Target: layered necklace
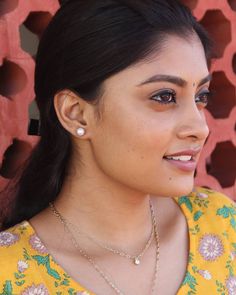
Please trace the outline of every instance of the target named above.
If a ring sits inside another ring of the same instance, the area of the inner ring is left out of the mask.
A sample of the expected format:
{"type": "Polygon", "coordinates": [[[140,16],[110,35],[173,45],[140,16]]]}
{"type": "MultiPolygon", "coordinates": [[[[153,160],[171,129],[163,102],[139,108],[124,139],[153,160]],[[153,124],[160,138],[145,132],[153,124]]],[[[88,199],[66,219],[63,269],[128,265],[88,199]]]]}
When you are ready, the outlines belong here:
{"type": "Polygon", "coordinates": [[[125,295],[125,293],[118,288],[118,287],[109,277],[95,261],[85,250],[81,248],[71,228],[73,228],[78,233],[85,236],[90,240],[102,248],[120,256],[130,259],[136,266],[141,264],[141,259],[151,244],[154,236],[155,242],[155,266],[154,273],[152,278],[151,291],[147,294],[154,294],[156,286],[157,274],[158,270],[159,254],[159,238],[156,219],[153,206],[150,199],[150,202],[149,200],[152,223],[152,229],[151,234],[148,240],[140,253],[136,255],[131,255],[124,251],[112,248],[111,246],[104,244],[92,237],[82,232],[74,225],[65,218],[62,215],[55,207],[53,203],[48,203],[53,213],[59,220],[63,225],[70,237],[71,241],[76,249],[78,250],[82,257],[84,257],[113,290],[116,294],[125,295]]]}

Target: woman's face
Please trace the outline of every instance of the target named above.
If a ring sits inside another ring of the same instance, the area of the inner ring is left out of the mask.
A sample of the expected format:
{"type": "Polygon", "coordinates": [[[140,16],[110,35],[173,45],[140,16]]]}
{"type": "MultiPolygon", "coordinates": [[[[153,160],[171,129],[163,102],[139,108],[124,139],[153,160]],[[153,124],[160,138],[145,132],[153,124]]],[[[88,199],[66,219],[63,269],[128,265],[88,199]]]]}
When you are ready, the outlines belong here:
{"type": "Polygon", "coordinates": [[[154,54],[150,60],[141,62],[113,76],[105,81],[105,93],[103,99],[104,109],[101,121],[98,123],[94,121],[92,128],[91,142],[96,163],[101,170],[110,178],[116,182],[142,192],[160,196],[177,196],[189,193],[193,189],[194,170],[199,157],[199,153],[203,146],[209,132],[205,119],[204,110],[209,93],[209,82],[210,78],[204,52],[200,41],[194,36],[188,40],[175,36],[169,36],[161,52],[154,54]],[[178,153],[178,158],[171,159],[166,157],[178,153]]]}

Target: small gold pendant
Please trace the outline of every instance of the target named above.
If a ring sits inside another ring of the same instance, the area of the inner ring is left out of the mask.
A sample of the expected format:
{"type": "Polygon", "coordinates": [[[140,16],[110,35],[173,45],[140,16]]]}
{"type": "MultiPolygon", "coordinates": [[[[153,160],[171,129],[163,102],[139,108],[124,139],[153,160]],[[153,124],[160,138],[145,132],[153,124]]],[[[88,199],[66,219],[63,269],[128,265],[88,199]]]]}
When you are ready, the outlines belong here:
{"type": "Polygon", "coordinates": [[[140,263],[140,261],[138,257],[135,257],[134,259],[134,263],[135,265],[139,265],[140,263]]]}

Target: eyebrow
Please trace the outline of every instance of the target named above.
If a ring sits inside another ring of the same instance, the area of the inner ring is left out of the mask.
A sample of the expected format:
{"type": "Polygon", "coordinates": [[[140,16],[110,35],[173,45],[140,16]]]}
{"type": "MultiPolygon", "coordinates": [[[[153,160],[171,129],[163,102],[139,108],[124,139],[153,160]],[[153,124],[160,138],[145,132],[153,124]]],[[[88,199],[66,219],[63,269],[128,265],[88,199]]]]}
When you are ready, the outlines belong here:
{"type": "MultiPolygon", "coordinates": [[[[169,82],[177,85],[178,86],[183,87],[187,85],[187,81],[181,78],[176,76],[166,75],[155,75],[151,77],[137,85],[138,87],[146,84],[158,82],[169,82]]],[[[212,80],[212,75],[210,74],[204,78],[199,82],[198,87],[201,86],[206,83],[212,80]]]]}

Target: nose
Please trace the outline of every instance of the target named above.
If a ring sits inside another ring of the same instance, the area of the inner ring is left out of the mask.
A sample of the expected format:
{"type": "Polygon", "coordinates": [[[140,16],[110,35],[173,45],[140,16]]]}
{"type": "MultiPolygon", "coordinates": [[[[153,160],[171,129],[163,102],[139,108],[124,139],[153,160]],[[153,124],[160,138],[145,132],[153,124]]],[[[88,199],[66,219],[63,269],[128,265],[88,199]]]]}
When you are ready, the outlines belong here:
{"type": "Polygon", "coordinates": [[[204,110],[199,108],[196,104],[195,101],[194,103],[185,108],[184,110],[182,109],[180,116],[180,122],[178,132],[178,137],[181,139],[191,138],[195,141],[202,141],[204,142],[207,138],[209,134],[209,129],[208,125],[206,121],[204,110]]]}

